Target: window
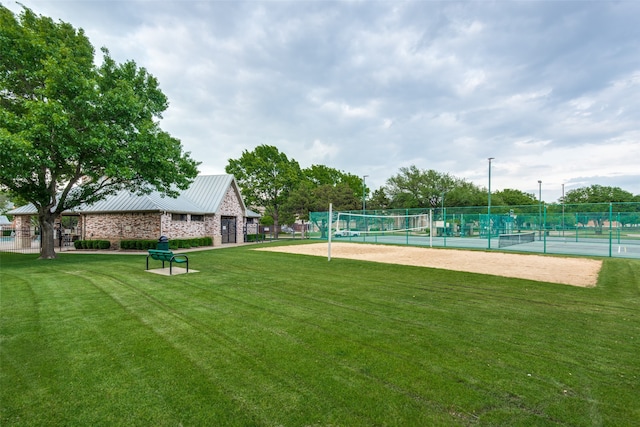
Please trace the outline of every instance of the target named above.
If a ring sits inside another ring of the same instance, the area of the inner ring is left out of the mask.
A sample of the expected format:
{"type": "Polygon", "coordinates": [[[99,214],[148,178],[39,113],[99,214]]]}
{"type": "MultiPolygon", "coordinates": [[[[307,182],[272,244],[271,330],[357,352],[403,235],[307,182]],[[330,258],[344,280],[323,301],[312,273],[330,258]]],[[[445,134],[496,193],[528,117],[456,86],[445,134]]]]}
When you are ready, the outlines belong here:
{"type": "Polygon", "coordinates": [[[191,215],[191,221],[196,222],[203,222],[204,220],[204,215],[191,215]]]}
{"type": "Polygon", "coordinates": [[[187,214],[174,214],[176,213],[172,214],[172,221],[187,221],[187,214]]]}

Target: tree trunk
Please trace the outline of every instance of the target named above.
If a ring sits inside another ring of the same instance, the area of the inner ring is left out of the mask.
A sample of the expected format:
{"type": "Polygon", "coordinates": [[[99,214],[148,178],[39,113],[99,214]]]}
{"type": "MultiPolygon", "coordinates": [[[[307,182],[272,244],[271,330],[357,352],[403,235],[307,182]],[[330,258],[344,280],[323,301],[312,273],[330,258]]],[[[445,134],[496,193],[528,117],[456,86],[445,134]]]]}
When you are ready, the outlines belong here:
{"type": "Polygon", "coordinates": [[[279,228],[278,211],[274,209],[274,211],[272,217],[274,221],[273,227],[274,229],[274,237],[277,241],[279,233],[279,228]]]}
{"type": "Polygon", "coordinates": [[[58,258],[54,248],[55,246],[55,232],[54,224],[56,215],[44,213],[39,215],[39,221],[41,228],[41,250],[39,259],[53,259],[58,258]]]}

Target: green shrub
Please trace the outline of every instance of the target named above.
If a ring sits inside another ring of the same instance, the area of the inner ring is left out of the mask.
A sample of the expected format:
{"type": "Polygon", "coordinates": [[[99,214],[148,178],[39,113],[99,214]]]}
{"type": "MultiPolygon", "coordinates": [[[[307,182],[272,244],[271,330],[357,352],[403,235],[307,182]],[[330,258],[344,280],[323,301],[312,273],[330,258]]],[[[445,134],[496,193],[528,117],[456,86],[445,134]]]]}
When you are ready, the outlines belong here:
{"type": "Polygon", "coordinates": [[[261,234],[247,234],[246,237],[246,241],[248,242],[252,242],[261,241],[265,240],[265,234],[263,233],[261,234]]]}
{"type": "Polygon", "coordinates": [[[110,241],[106,240],[76,240],[73,244],[76,249],[109,249],[111,245],[110,241]]]}
{"type": "MultiPolygon", "coordinates": [[[[169,239],[169,249],[174,250],[182,248],[186,249],[194,247],[207,246],[213,246],[213,237],[199,237],[201,238],[177,239],[169,239]]],[[[120,249],[125,250],[142,250],[157,249],[158,241],[156,240],[134,239],[129,240],[120,240],[120,249]]]]}
{"type": "Polygon", "coordinates": [[[132,240],[120,240],[120,249],[125,250],[142,250],[155,249],[157,244],[156,240],[143,240],[145,239],[136,240],[130,239],[132,240]]]}

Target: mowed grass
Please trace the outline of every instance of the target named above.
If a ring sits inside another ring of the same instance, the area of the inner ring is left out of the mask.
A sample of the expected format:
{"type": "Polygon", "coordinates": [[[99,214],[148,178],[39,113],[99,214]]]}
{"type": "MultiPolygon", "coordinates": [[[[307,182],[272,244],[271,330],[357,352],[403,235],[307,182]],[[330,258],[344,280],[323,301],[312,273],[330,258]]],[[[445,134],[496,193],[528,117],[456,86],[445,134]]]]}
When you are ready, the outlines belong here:
{"type": "Polygon", "coordinates": [[[640,426],[640,260],[606,259],[598,286],[592,289],[433,269],[254,251],[257,245],[190,253],[190,265],[200,273],[166,277],[144,272],[145,256],[62,254],[57,261],[38,261],[34,255],[0,254],[0,425],[5,426],[383,426],[545,426],[640,426]]]}

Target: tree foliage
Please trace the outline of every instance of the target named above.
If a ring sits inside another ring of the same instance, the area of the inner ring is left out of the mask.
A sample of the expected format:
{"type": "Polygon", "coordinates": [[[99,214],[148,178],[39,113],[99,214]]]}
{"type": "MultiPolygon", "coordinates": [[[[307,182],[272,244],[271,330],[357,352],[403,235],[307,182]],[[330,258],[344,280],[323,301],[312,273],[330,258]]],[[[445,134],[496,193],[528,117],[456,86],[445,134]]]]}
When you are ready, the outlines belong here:
{"type": "Polygon", "coordinates": [[[316,187],[312,192],[312,198],[313,202],[311,206],[311,211],[321,211],[328,210],[329,203],[332,203],[334,209],[339,211],[354,210],[360,208],[360,199],[356,198],[350,186],[345,183],[334,185],[329,185],[327,184],[316,187]]]}
{"type": "Polygon", "coordinates": [[[526,193],[520,190],[514,189],[503,189],[505,190],[497,191],[491,195],[497,199],[493,202],[497,205],[515,206],[522,205],[534,205],[539,203],[535,195],[530,193],[526,193]]]}
{"type": "Polygon", "coordinates": [[[302,174],[298,163],[281,152],[274,146],[260,145],[252,151],[245,150],[239,159],[229,159],[228,164],[225,169],[227,173],[233,174],[238,182],[245,202],[254,209],[264,208],[264,213],[273,217],[276,233],[280,222],[280,214],[291,193],[299,184],[302,174]]]}
{"type": "Polygon", "coordinates": [[[393,176],[387,180],[386,191],[390,198],[394,208],[414,208],[427,207],[436,208],[442,205],[443,197],[446,202],[448,192],[449,193],[460,185],[460,181],[446,173],[440,173],[434,170],[422,170],[413,165],[409,167],[402,167],[397,175],[393,176]]]}
{"type": "Polygon", "coordinates": [[[579,188],[570,190],[565,194],[564,202],[567,204],[590,203],[630,202],[637,201],[633,194],[618,187],[595,185],[592,186],[579,188]]]}
{"type": "Polygon", "coordinates": [[[155,78],[131,61],[118,65],[104,48],[102,64],[95,65],[93,48],[83,31],[74,29],[70,24],[37,15],[26,7],[18,17],[0,4],[0,164],[0,186],[34,205],[42,228],[42,258],[53,258],[53,222],[62,212],[86,203],[93,203],[124,188],[138,192],[147,192],[155,189],[169,195],[177,195],[177,189],[186,189],[197,174],[197,164],[188,153],[183,153],[181,143],[160,128],[158,121],[169,104],[155,78]]]}
{"type": "Polygon", "coordinates": [[[302,170],[304,179],[310,182],[317,187],[324,185],[337,186],[341,184],[345,184],[352,190],[354,197],[361,199],[364,190],[366,195],[366,187],[363,190],[364,183],[363,178],[358,176],[323,165],[313,165],[310,167],[302,170]]]}
{"type": "Polygon", "coordinates": [[[392,208],[392,204],[383,187],[374,190],[366,204],[367,210],[383,210],[392,208]]]}

